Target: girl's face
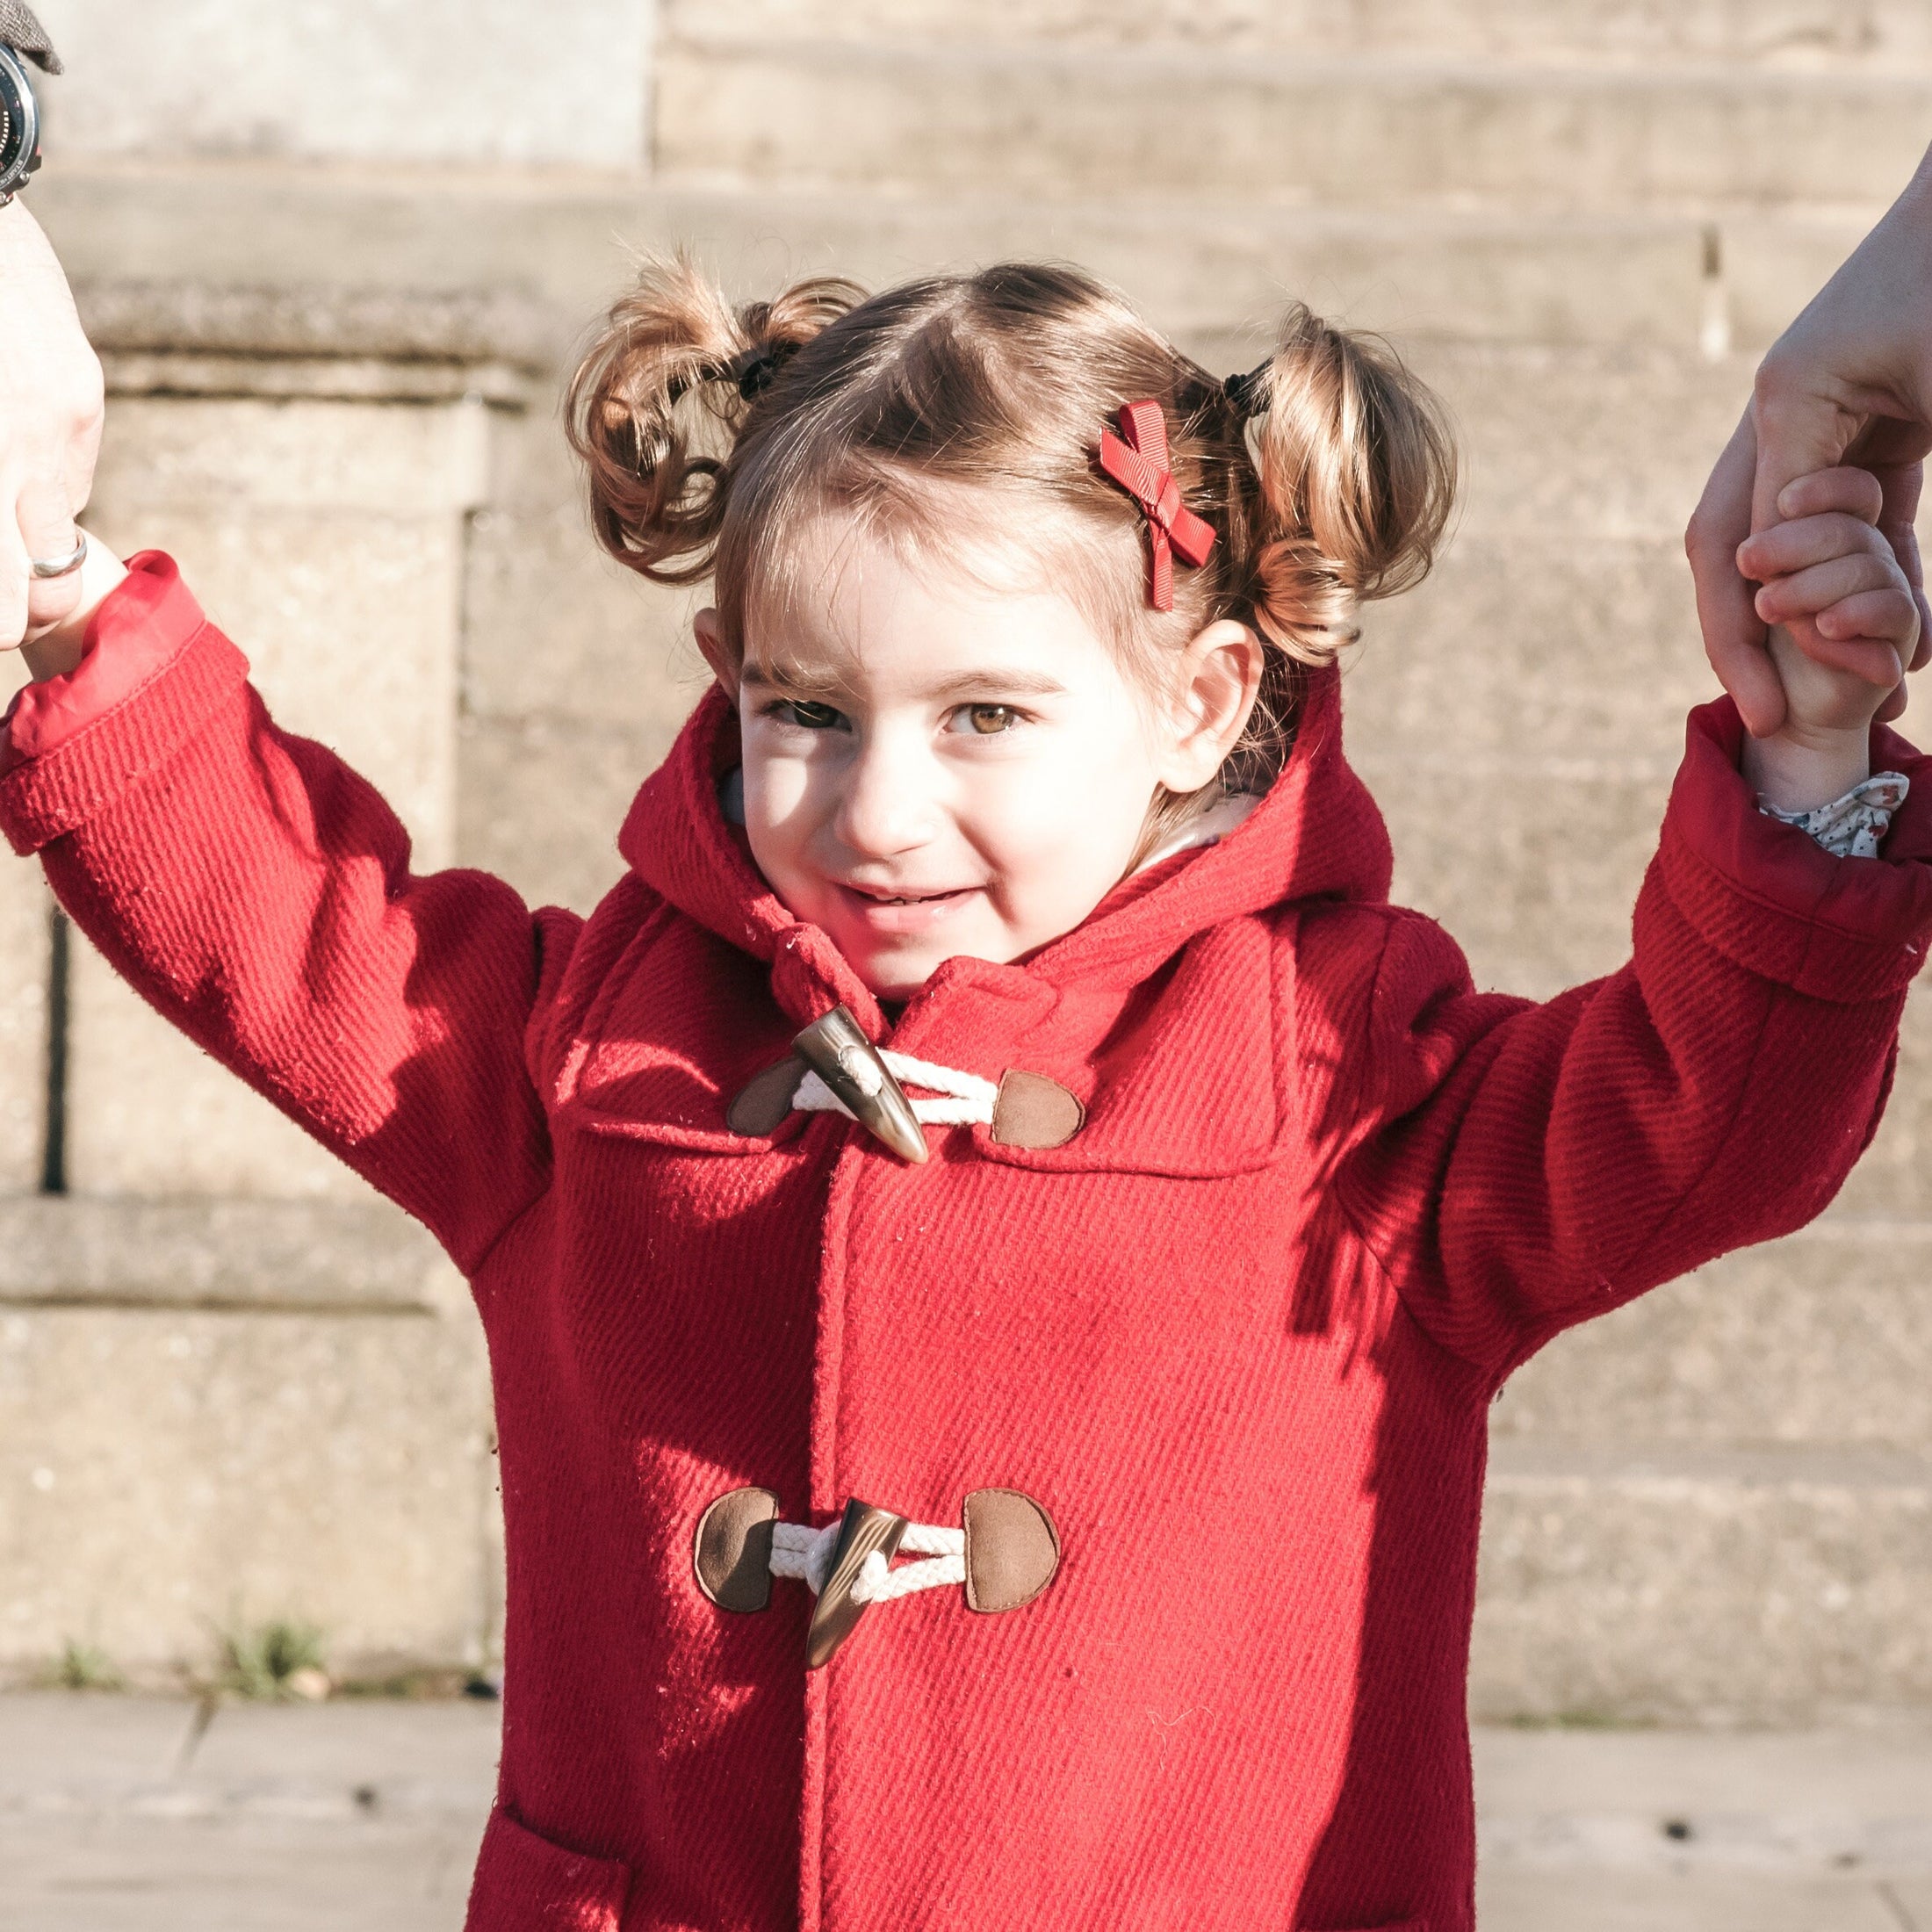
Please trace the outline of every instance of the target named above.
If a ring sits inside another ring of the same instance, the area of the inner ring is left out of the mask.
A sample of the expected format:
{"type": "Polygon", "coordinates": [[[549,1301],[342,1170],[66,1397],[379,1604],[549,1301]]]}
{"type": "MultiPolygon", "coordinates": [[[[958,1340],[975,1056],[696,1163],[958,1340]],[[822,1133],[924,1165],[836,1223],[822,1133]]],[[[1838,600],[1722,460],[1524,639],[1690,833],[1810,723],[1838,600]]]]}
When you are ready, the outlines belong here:
{"type": "Polygon", "coordinates": [[[1167,703],[1132,680],[1070,600],[1048,590],[991,588],[969,572],[910,563],[886,542],[834,544],[821,523],[812,606],[788,614],[782,637],[751,636],[743,670],[724,656],[714,612],[698,614],[698,642],[738,703],[742,732],[746,829],[755,863],[790,912],[825,931],[875,995],[903,1000],[951,955],[1012,962],[1078,926],[1129,869],[1158,788],[1189,793],[1209,782],[1239,735],[1259,684],[1261,647],[1244,625],[1219,622],[1189,645],[1167,703]]]}

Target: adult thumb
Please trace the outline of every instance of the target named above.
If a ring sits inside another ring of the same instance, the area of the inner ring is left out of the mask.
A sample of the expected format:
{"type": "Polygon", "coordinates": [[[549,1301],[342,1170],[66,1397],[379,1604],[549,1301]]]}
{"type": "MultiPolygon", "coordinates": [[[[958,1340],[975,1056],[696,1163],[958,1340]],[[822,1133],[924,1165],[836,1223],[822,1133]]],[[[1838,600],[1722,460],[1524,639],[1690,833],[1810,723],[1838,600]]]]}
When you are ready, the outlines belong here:
{"type": "Polygon", "coordinates": [[[1751,529],[1754,534],[1783,520],[1777,503],[1784,490],[1798,478],[1841,465],[1869,420],[1869,412],[1855,408],[1837,378],[1810,364],[1781,342],[1767,355],[1755,377],[1750,412],[1757,445],[1752,494],[1751,529]]]}

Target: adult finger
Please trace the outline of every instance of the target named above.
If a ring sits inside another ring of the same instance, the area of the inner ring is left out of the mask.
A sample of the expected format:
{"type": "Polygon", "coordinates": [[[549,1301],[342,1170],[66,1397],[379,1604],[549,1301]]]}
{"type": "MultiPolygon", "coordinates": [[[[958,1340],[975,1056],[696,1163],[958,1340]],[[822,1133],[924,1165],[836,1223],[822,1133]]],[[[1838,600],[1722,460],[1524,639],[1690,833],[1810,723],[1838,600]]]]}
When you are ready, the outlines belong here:
{"type": "Polygon", "coordinates": [[[0,515],[0,650],[12,651],[25,642],[28,629],[28,584],[30,577],[27,550],[15,521],[0,515]]]}
{"type": "Polygon", "coordinates": [[[1924,582],[1918,538],[1915,530],[1908,527],[1890,537],[1893,552],[1906,577],[1919,617],[1919,637],[1908,669],[1915,671],[1924,666],[1932,655],[1932,603],[1928,602],[1924,582]]]}
{"type": "Polygon", "coordinates": [[[1877,527],[1890,544],[1919,608],[1920,621],[1919,641],[1908,669],[1919,669],[1932,653],[1932,604],[1928,602],[1916,521],[1923,484],[1923,464],[1921,459],[1873,464],[1872,472],[1881,485],[1883,505],[1877,527]]]}
{"type": "Polygon", "coordinates": [[[26,630],[30,633],[61,621],[75,609],[80,595],[80,573],[77,566],[61,576],[40,578],[32,573],[32,561],[59,562],[71,557],[78,544],[75,508],[64,475],[37,478],[23,490],[16,506],[16,523],[24,554],[28,562],[25,587],[26,630]]]}
{"type": "Polygon", "coordinates": [[[1855,407],[1854,400],[1828,385],[1824,387],[1797,352],[1782,342],[1767,354],[1756,374],[1750,412],[1755,436],[1750,528],[1760,530],[1779,521],[1778,499],[1791,484],[1811,472],[1835,469],[1865,427],[1871,411],[1855,407]]]}
{"type": "Polygon", "coordinates": [[[1741,573],[1737,561],[1738,547],[1751,533],[1752,490],[1756,462],[1755,430],[1750,413],[1747,412],[1713,470],[1685,532],[1685,545],[1693,574],[1699,621],[1708,659],[1718,679],[1734,700],[1748,729],[1755,736],[1767,736],[1783,723],[1786,709],[1784,689],[1766,650],[1767,630],[1753,607],[1753,587],[1741,573]]]}

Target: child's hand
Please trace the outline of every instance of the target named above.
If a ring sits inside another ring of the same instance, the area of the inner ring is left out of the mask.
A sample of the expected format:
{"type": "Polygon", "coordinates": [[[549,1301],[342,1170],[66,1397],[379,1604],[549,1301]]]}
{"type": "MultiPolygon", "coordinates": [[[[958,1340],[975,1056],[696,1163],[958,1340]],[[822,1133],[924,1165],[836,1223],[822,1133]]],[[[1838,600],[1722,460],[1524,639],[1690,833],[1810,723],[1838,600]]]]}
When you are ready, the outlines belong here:
{"type": "Polygon", "coordinates": [[[1871,721],[1904,674],[1919,638],[1919,610],[1905,571],[1876,525],[1883,505],[1879,482],[1864,470],[1842,467],[1812,473],[1789,485],[1777,500],[1786,521],[1750,537],[1738,551],[1739,569],[1762,586],[1754,599],[1758,616],[1772,627],[1769,647],[1787,700],[1785,722],[1770,738],[1747,739],[1744,773],[1768,802],[1787,810],[1807,810],[1837,798],[1868,775],[1871,721]]]}

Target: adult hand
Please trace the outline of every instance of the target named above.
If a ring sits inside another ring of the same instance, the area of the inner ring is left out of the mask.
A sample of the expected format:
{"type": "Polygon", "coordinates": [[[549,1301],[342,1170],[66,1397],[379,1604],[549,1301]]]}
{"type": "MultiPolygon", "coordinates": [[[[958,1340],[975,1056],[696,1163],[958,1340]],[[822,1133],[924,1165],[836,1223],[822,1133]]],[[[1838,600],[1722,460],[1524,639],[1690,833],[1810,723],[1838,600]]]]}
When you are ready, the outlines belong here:
{"type": "Polygon", "coordinates": [[[83,592],[79,575],[34,580],[28,560],[65,558],[76,545],[76,519],[90,492],[104,415],[102,369],[81,328],[63,270],[42,232],[19,198],[0,210],[0,650],[9,650],[72,614],[83,592]]]}
{"type": "MultiPolygon", "coordinates": [[[[1738,550],[1747,537],[1781,521],[1780,497],[1798,478],[1849,465],[1871,471],[1881,487],[1878,528],[1890,542],[1918,602],[1921,622],[1911,669],[1926,661],[1932,635],[1914,529],[1924,458],[1932,450],[1932,152],[1904,194],[1766,356],[1757,372],[1751,405],[1715,468],[1685,535],[1706,647],[1713,668],[1755,737],[1776,732],[1785,718],[1785,695],[1768,647],[1769,633],[1754,604],[1755,587],[1738,570],[1738,550]]],[[[1805,655],[1835,669],[1858,668],[1845,642],[1812,619],[1791,624],[1790,639],[1805,655]]],[[[1878,713],[1889,719],[1905,708],[1902,680],[1878,713]]]]}

